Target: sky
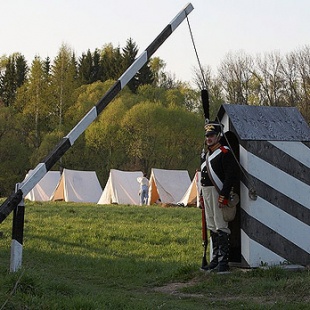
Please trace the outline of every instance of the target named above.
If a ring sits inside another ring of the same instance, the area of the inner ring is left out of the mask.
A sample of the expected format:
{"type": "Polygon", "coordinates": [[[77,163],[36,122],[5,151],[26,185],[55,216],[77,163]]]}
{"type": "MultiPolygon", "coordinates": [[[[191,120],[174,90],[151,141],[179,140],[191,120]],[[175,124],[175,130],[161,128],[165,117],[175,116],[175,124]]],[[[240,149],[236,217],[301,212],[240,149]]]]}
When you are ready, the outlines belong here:
{"type": "MultiPolygon", "coordinates": [[[[0,0],[1,13],[0,24],[0,56],[8,56],[16,52],[23,54],[30,65],[35,56],[39,56],[44,60],[48,55],[52,61],[57,54],[62,44],[68,45],[75,53],[78,58],[89,49],[92,53],[97,48],[102,48],[105,44],[112,43],[114,47],[125,47],[127,39],[132,38],[139,48],[140,55],[158,35],[189,2],[193,5],[194,10],[189,14],[188,18],[199,58],[203,67],[210,66],[214,74],[227,54],[243,52],[253,56],[274,52],[279,52],[282,56],[295,51],[309,44],[310,34],[310,0],[195,0],[191,1],[175,0],[50,0],[0,0]]],[[[192,82],[194,78],[194,69],[199,67],[186,19],[180,25],[155,53],[152,57],[160,57],[166,64],[165,70],[173,74],[176,78],[185,82],[192,82]]]]}

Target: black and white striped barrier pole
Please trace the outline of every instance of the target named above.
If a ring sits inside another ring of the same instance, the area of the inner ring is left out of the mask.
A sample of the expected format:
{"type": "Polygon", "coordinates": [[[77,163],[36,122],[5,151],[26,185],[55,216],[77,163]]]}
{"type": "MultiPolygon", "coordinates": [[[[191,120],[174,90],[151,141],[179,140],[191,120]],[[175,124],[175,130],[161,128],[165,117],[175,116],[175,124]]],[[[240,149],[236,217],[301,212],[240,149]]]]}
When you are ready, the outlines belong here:
{"type": "Polygon", "coordinates": [[[192,3],[188,3],[162,31],[146,49],[133,63],[98,102],[70,132],[68,135],[63,138],[43,161],[39,163],[29,176],[21,183],[18,191],[8,197],[0,207],[0,223],[2,223],[9,214],[16,208],[19,203],[44,176],[75,142],[75,141],[97,117],[102,111],[126,85],[150,58],[155,52],[172,33],[182,22],[193,9],[192,3]]]}
{"type": "MultiPolygon", "coordinates": [[[[17,207],[13,210],[13,219],[12,232],[11,253],[10,270],[11,272],[15,272],[19,269],[21,268],[22,262],[23,239],[24,223],[24,212],[25,208],[24,204],[24,200],[22,199],[19,203],[17,207]]],[[[18,191],[20,184],[18,184],[20,183],[16,184],[16,191],[18,191]]]]}

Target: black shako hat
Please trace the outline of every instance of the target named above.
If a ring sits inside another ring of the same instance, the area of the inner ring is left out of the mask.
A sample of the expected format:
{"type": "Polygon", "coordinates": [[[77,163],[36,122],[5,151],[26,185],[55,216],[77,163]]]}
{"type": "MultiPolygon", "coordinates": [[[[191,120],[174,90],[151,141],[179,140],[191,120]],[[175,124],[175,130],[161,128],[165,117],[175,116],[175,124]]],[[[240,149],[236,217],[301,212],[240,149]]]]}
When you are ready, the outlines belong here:
{"type": "Polygon", "coordinates": [[[222,131],[222,129],[223,125],[217,121],[210,121],[206,123],[204,129],[205,127],[205,136],[210,135],[216,134],[220,134],[222,131]]]}

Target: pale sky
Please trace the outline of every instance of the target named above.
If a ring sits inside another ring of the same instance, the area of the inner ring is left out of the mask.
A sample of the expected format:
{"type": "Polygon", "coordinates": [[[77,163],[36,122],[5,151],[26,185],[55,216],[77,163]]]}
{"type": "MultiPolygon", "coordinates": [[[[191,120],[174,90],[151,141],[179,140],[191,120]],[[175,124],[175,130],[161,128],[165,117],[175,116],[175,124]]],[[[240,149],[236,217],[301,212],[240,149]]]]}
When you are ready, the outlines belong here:
{"type": "MultiPolygon", "coordinates": [[[[241,51],[254,56],[270,52],[278,51],[282,56],[310,44],[310,0],[195,0],[191,1],[175,0],[52,0],[0,0],[1,13],[0,22],[0,56],[19,52],[24,55],[30,65],[36,54],[44,59],[48,56],[53,60],[63,43],[71,47],[78,57],[89,49],[92,53],[97,48],[102,48],[104,44],[112,43],[114,47],[124,47],[127,39],[131,37],[139,48],[139,54],[143,52],[147,47],[175,16],[190,2],[195,7],[188,17],[193,33],[200,60],[203,66],[210,66],[214,72],[228,53],[236,53],[241,51]]],[[[187,20],[183,22],[162,45],[153,56],[158,56],[166,62],[166,71],[171,72],[179,80],[192,82],[194,77],[193,70],[198,64],[191,40],[187,20]]]]}

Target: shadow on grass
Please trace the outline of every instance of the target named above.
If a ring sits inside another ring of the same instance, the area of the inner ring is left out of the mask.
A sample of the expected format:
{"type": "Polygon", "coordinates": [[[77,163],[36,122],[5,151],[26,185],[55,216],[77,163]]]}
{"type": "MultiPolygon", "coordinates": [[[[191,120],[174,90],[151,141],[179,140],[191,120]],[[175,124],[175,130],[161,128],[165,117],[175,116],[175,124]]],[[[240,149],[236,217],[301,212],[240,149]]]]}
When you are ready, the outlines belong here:
{"type": "MultiPolygon", "coordinates": [[[[22,272],[24,273],[16,286],[16,282],[20,272],[10,274],[2,269],[1,274],[1,292],[7,295],[14,289],[14,293],[5,309],[17,309],[22,305],[26,310],[26,306],[30,309],[152,309],[160,307],[165,304],[170,309],[191,309],[191,302],[197,306],[195,299],[183,298],[187,301],[180,307],[180,297],[155,292],[154,288],[168,282],[175,281],[183,281],[192,276],[195,269],[195,263],[191,266],[176,261],[164,262],[159,260],[137,259],[128,255],[121,257],[106,258],[102,257],[89,257],[85,255],[79,255],[48,253],[32,249],[25,249],[22,272]]],[[[1,296],[0,307],[4,301],[1,296]]]]}

